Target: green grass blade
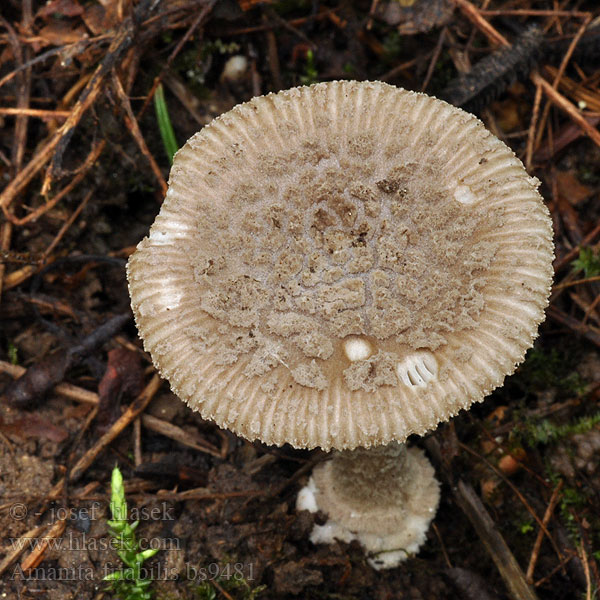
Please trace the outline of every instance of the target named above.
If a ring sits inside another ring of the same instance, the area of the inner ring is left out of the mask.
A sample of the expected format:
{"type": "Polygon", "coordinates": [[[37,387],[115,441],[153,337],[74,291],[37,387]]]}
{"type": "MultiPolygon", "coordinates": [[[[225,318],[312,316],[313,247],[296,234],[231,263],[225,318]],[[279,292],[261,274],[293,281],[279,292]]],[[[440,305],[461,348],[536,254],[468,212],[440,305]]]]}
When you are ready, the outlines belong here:
{"type": "Polygon", "coordinates": [[[178,151],[178,146],[169,115],[164,95],[164,90],[162,84],[159,84],[154,95],[154,104],[159,128],[164,147],[170,162],[172,164],[174,154],[178,151]]]}

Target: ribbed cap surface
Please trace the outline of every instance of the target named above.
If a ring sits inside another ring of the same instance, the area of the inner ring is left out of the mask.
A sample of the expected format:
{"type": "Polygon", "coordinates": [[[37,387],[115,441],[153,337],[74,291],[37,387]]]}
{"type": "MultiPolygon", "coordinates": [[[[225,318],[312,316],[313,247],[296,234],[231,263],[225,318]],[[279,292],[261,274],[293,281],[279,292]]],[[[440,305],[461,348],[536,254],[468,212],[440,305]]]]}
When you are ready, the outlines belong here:
{"type": "Polygon", "coordinates": [[[552,232],[547,209],[520,161],[473,116],[433,98],[375,82],[330,82],[256,98],[231,110],[194,135],[176,155],[164,204],[147,238],[142,241],[128,263],[129,288],[139,332],[158,369],[179,396],[203,416],[247,438],[272,444],[345,449],[402,441],[412,433],[421,434],[487,395],[521,362],[543,319],[551,282],[552,232]]]}

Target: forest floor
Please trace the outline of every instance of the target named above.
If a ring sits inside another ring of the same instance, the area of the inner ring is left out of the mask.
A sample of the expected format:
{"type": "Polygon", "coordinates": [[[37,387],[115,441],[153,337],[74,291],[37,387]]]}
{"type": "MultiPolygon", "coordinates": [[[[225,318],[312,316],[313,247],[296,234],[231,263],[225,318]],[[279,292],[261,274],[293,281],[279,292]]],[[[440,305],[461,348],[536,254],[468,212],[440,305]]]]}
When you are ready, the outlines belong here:
{"type": "Polygon", "coordinates": [[[109,590],[102,577],[121,568],[108,524],[111,474],[116,463],[120,467],[139,546],[160,549],[142,565],[155,599],[265,598],[396,599],[593,599],[600,591],[600,136],[600,7],[593,0],[358,0],[220,0],[2,0],[0,20],[0,391],[0,598],[27,600],[143,597],[109,590]],[[168,112],[179,145],[217,115],[258,94],[333,79],[379,80],[435,95],[473,112],[513,150],[538,180],[555,225],[555,283],[540,336],[518,371],[484,401],[424,438],[410,441],[428,450],[442,484],[442,502],[423,549],[396,569],[374,572],[357,543],[313,546],[308,539],[316,515],[295,511],[295,497],[323,452],[269,447],[237,438],[191,412],[157,376],[131,319],[124,264],[157,215],[166,189],[173,137],[160,135],[168,112]]]}

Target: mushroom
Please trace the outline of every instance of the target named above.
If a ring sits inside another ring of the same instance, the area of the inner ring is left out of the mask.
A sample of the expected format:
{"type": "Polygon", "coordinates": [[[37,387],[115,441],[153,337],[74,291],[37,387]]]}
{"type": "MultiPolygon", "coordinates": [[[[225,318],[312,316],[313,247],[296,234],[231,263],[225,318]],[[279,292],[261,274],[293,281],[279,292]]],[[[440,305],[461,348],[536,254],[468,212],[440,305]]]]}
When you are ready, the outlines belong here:
{"type": "Polygon", "coordinates": [[[547,304],[552,273],[552,231],[547,209],[521,162],[473,116],[432,97],[377,82],[336,81],[297,88],[253,99],[225,113],[192,137],[176,155],[160,214],[128,263],[129,288],[137,327],[157,368],[177,395],[204,416],[248,439],[273,444],[341,451],[315,470],[309,488],[301,493],[300,507],[323,508],[331,516],[330,536],[316,528],[313,540],[357,537],[366,548],[381,553],[383,566],[390,566],[418,548],[438,504],[439,487],[422,452],[402,445],[410,434],[423,434],[485,396],[512,373],[535,338],[547,304]],[[409,536],[394,537],[402,527],[409,536]]]}
{"type": "Polygon", "coordinates": [[[411,554],[416,553],[425,540],[429,525],[437,510],[440,494],[439,485],[435,477],[432,465],[420,449],[393,442],[387,445],[368,449],[357,448],[351,451],[336,452],[332,460],[322,462],[314,470],[309,482],[300,492],[297,499],[297,510],[322,511],[328,515],[328,521],[323,525],[314,525],[310,538],[313,543],[333,543],[336,539],[347,542],[358,540],[370,555],[368,562],[376,569],[395,567],[411,554]]]}

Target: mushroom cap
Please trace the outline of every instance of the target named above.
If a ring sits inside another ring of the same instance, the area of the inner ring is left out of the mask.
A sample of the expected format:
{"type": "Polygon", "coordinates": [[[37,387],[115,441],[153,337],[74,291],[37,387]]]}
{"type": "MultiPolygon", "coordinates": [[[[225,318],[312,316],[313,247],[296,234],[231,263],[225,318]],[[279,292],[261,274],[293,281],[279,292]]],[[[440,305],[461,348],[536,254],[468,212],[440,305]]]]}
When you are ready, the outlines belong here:
{"type": "Polygon", "coordinates": [[[428,431],[491,392],[520,363],[537,334],[551,286],[553,249],[551,220],[536,187],[515,154],[473,116],[432,97],[377,82],[337,81],[296,88],[257,98],[233,108],[196,133],[176,155],[160,214],[128,263],[129,288],[137,327],[158,371],[168,379],[174,392],[204,417],[244,437],[270,444],[345,449],[384,444],[428,431]]]}

